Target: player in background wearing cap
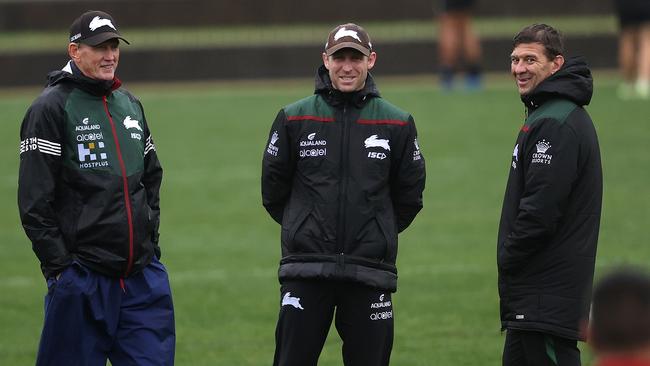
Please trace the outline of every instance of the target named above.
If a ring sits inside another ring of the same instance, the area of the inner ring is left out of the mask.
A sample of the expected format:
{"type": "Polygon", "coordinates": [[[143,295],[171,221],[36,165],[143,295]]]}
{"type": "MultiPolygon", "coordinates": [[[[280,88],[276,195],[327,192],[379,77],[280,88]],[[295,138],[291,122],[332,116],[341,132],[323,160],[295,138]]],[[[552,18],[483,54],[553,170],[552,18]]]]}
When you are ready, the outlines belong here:
{"type": "Polygon", "coordinates": [[[173,303],[166,269],[160,262],[160,249],[158,243],[159,199],[162,171],[142,106],[136,98],[123,88],[115,75],[120,55],[119,40],[129,43],[120,35],[113,17],[101,11],[89,11],[77,18],[71,26],[68,52],[71,59],[63,69],[49,74],[48,85],[27,111],[21,127],[20,161],[18,201],[22,224],[41,265],[48,289],[45,299],[45,316],[36,365],[105,365],[108,358],[113,365],[172,365],[174,361],[175,335],[173,303]]]}
{"type": "Polygon", "coordinates": [[[315,366],[333,320],[343,343],[343,361],[346,366],[371,366],[388,365],[393,341],[393,306],[391,294],[397,287],[396,257],[398,233],[407,228],[422,207],[422,194],[425,182],[425,163],[418,144],[416,129],[412,116],[381,98],[370,72],[377,58],[366,30],[355,24],[343,24],[330,31],[322,58],[324,64],[318,69],[314,94],[281,109],[271,128],[263,157],[262,180],[263,204],[273,219],[281,224],[280,311],[276,331],[275,366],[315,366]]]}
{"type": "Polygon", "coordinates": [[[650,366],[650,275],[641,269],[625,268],[609,273],[599,281],[594,290],[588,336],[588,342],[593,349],[598,358],[597,366],[650,366]]]}

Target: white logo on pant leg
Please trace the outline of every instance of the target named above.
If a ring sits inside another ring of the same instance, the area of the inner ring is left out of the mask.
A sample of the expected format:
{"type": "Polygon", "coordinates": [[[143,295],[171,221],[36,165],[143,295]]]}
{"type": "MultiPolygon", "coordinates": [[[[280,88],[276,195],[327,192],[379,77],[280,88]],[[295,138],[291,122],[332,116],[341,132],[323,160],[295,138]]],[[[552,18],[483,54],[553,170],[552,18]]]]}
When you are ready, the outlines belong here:
{"type": "Polygon", "coordinates": [[[300,298],[296,297],[290,297],[291,293],[287,292],[282,299],[282,302],[281,306],[290,305],[297,309],[304,310],[304,309],[300,303],[300,298]]]}
{"type": "Polygon", "coordinates": [[[370,319],[374,321],[391,319],[393,316],[392,310],[388,311],[372,313],[370,316],[370,319]]]}
{"type": "Polygon", "coordinates": [[[385,309],[383,310],[372,310],[376,312],[370,314],[369,318],[373,321],[385,320],[393,318],[393,313],[391,307],[393,303],[389,300],[385,301],[385,294],[381,294],[379,297],[379,302],[374,302],[370,304],[370,309],[385,309]]]}
{"type": "Polygon", "coordinates": [[[384,302],[385,294],[381,294],[379,298],[379,302],[374,302],[370,304],[370,308],[373,309],[390,307],[392,304],[391,300],[385,301],[384,302]]]}

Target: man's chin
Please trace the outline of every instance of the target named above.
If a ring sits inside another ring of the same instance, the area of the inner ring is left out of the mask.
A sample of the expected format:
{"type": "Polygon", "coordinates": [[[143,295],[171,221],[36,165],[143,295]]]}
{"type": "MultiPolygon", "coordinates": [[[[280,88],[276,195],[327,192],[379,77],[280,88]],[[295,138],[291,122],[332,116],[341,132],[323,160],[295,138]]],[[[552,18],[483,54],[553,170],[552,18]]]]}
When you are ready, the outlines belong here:
{"type": "Polygon", "coordinates": [[[100,75],[100,79],[105,81],[109,81],[114,79],[114,73],[103,73],[100,75]]]}

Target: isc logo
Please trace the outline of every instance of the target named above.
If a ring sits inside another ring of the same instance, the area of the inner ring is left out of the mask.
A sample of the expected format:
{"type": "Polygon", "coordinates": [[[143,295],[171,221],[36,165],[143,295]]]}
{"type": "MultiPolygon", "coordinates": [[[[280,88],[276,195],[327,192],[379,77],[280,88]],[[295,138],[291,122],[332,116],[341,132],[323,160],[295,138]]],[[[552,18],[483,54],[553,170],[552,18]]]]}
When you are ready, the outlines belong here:
{"type": "Polygon", "coordinates": [[[382,160],[386,158],[387,156],[385,153],[381,152],[372,152],[372,151],[368,153],[368,158],[370,158],[382,160]]]}

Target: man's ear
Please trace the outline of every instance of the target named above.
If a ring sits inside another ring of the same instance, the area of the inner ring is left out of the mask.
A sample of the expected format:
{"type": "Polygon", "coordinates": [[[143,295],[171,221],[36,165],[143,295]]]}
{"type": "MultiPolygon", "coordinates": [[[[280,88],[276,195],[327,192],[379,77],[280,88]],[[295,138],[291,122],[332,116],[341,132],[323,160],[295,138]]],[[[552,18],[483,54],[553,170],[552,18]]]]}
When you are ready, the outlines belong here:
{"type": "Polygon", "coordinates": [[[79,57],[79,44],[70,42],[68,46],[68,53],[71,59],[77,61],[79,57]]]}
{"type": "Polygon", "coordinates": [[[368,68],[369,70],[373,68],[375,64],[377,57],[377,56],[376,52],[372,51],[368,57],[368,68]]]}
{"type": "Polygon", "coordinates": [[[329,58],[324,51],[322,54],[323,63],[328,70],[329,70],[329,58]]]}
{"type": "Polygon", "coordinates": [[[564,64],[565,60],[563,56],[561,55],[557,55],[552,61],[553,64],[551,72],[553,74],[560,70],[564,64]]]}

